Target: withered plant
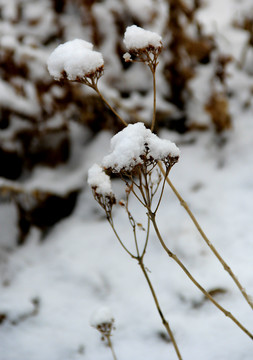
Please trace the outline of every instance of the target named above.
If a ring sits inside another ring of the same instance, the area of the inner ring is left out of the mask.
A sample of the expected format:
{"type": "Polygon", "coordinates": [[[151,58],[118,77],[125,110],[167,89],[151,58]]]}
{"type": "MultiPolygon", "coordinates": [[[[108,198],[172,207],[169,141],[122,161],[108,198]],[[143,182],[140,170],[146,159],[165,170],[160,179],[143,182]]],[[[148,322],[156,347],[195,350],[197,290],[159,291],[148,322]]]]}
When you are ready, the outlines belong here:
{"type": "Polygon", "coordinates": [[[106,342],[106,344],[110,349],[114,360],[117,360],[116,354],[111,340],[112,332],[115,328],[114,323],[115,322],[114,318],[111,313],[109,308],[105,307],[100,307],[102,308],[97,309],[93,315],[90,322],[92,327],[96,328],[99,332],[101,335],[101,340],[106,342]]]}
{"type": "MultiPolygon", "coordinates": [[[[248,295],[230,268],[207,237],[189,208],[169,178],[169,174],[172,167],[179,159],[179,150],[176,145],[167,140],[162,140],[151,131],[155,128],[156,109],[155,72],[158,62],[158,58],[162,45],[160,35],[134,27],[127,28],[124,40],[128,52],[124,55],[125,61],[139,61],[145,63],[151,69],[153,76],[154,97],[153,106],[153,118],[151,124],[151,129],[147,129],[143,123],[127,124],[109,104],[99,90],[97,84],[103,72],[103,59],[93,51],[90,44],[84,44],[89,59],[93,59],[91,63],[84,64],[82,69],[76,72],[75,65],[72,61],[72,52],[69,56],[64,53],[69,60],[63,64],[61,60],[61,51],[53,53],[48,63],[50,73],[58,80],[63,77],[73,81],[81,82],[95,90],[100,97],[117,117],[125,128],[113,137],[111,143],[111,153],[103,158],[102,166],[96,164],[89,170],[88,181],[92,189],[94,197],[106,214],[106,218],[122,248],[137,262],[147,282],[162,322],[174,346],[178,359],[182,359],[178,346],[168,321],[165,317],[144,262],[144,257],[148,250],[151,224],[158,240],[169,257],[173,259],[191,281],[202,293],[208,299],[226,316],[232,320],[246,335],[253,339],[253,335],[227,310],[223,307],[213,298],[212,294],[204,289],[178,257],[167,245],[159,229],[156,219],[163,196],[166,181],[171,188],[190,217],[208,246],[234,281],[252,309],[253,305],[248,295]],[[129,243],[119,233],[114,222],[113,210],[115,206],[123,208],[125,212],[133,234],[133,249],[129,247],[129,243]],[[119,177],[125,188],[125,199],[117,201],[111,185],[111,175],[119,177]],[[135,198],[143,210],[147,224],[145,229],[138,221],[130,208],[130,198],[135,198]],[[141,242],[138,235],[138,227],[145,231],[145,241],[141,242]]],[[[83,63],[85,57],[80,56],[79,60],[83,63]]]]}

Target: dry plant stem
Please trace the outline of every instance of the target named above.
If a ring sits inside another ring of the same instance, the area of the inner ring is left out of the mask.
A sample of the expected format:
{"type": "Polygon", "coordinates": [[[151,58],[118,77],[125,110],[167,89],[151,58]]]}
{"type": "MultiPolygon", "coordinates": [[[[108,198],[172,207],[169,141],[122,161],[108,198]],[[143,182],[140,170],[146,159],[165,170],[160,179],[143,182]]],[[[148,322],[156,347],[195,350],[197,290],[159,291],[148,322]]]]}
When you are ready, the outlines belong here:
{"type": "Polygon", "coordinates": [[[204,240],[208,246],[220,262],[225,270],[227,271],[239,289],[243,296],[253,310],[253,304],[251,300],[249,298],[246,292],[241,284],[226,262],[223,259],[206,235],[197,221],[195,217],[189,208],[187,204],[183,199],[174,186],[166,174],[161,164],[159,162],[159,166],[164,176],[166,176],[166,180],[168,184],[178,199],[180,203],[184,208],[188,214],[204,240]]]}
{"type": "Polygon", "coordinates": [[[157,224],[155,218],[155,214],[153,213],[149,210],[149,215],[154,227],[155,231],[160,242],[162,246],[166,252],[180,267],[193,283],[217,308],[224,313],[224,315],[228,317],[245,333],[253,340],[253,334],[250,333],[233,315],[219,304],[197,281],[191,274],[181,261],[178,258],[175,254],[170,251],[164,242],[157,226],[157,224]]]}
{"type": "Polygon", "coordinates": [[[163,314],[155,292],[153,287],[146,270],[144,265],[142,259],[139,259],[139,264],[143,273],[145,277],[151,292],[159,314],[161,318],[163,324],[172,342],[178,358],[180,360],[182,360],[182,356],[181,355],[175,339],[172,331],[170,327],[163,314]]]}
{"type": "Polygon", "coordinates": [[[151,129],[152,133],[154,131],[156,119],[156,74],[155,76],[156,67],[153,68],[155,69],[151,69],[153,78],[153,115],[151,129]]]}
{"type": "Polygon", "coordinates": [[[108,346],[110,347],[112,354],[114,360],[118,360],[117,359],[112,343],[110,337],[110,335],[105,338],[107,338],[108,346]]]}
{"type": "Polygon", "coordinates": [[[116,111],[116,110],[112,108],[112,107],[107,101],[104,97],[99,90],[96,83],[95,85],[94,83],[94,85],[93,89],[95,90],[102,100],[107,106],[114,114],[120,121],[124,126],[127,126],[128,125],[123,119],[116,111]]]}
{"type": "Polygon", "coordinates": [[[143,262],[143,258],[145,254],[147,244],[149,235],[150,220],[148,223],[148,230],[144,247],[144,249],[141,256],[139,254],[139,250],[136,239],[136,235],[134,233],[136,249],[138,254],[137,256],[136,256],[129,251],[124,245],[114,226],[112,219],[112,218],[107,217],[109,218],[107,218],[112,228],[114,233],[119,241],[124,250],[133,258],[138,261],[139,264],[147,282],[153,297],[156,307],[161,318],[163,324],[172,342],[177,355],[179,360],[183,360],[181,355],[172,331],[169,325],[164,316],[159,303],[154,289],[150,279],[147,273],[145,266],[143,262]]]}

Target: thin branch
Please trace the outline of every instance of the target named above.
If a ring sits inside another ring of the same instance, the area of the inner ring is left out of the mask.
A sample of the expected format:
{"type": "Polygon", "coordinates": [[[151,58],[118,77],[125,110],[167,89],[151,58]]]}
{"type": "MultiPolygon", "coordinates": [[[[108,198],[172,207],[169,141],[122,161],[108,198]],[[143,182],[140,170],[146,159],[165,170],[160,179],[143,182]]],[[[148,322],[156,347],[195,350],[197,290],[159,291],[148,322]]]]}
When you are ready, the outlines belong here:
{"type": "Polygon", "coordinates": [[[148,217],[147,227],[146,236],[145,242],[143,250],[141,257],[141,261],[142,260],[146,252],[147,247],[149,238],[150,230],[150,218],[148,217]]]}
{"type": "Polygon", "coordinates": [[[153,67],[155,68],[150,71],[152,71],[153,81],[153,115],[151,127],[151,131],[153,132],[155,127],[156,117],[156,67],[153,67]]]}
{"type": "Polygon", "coordinates": [[[123,248],[132,258],[136,259],[137,257],[130,252],[123,243],[118,234],[114,226],[114,224],[112,218],[107,218],[109,223],[110,224],[113,231],[116,237],[123,248]]]}
{"type": "Polygon", "coordinates": [[[126,200],[126,204],[125,208],[128,215],[129,222],[132,227],[134,236],[134,240],[137,253],[138,259],[140,256],[138,244],[136,232],[136,223],[133,217],[130,212],[128,207],[129,201],[129,194],[128,192],[126,200]]]}
{"type": "Polygon", "coordinates": [[[181,355],[175,339],[172,331],[168,322],[165,318],[162,311],[156,295],[155,291],[153,287],[150,279],[148,275],[142,260],[140,257],[139,262],[139,264],[143,273],[145,277],[151,292],[159,314],[161,318],[163,324],[172,342],[178,358],[180,360],[182,360],[182,356],[181,355]]]}
{"type": "Polygon", "coordinates": [[[165,184],[167,176],[169,172],[169,169],[167,169],[164,178],[161,191],[160,195],[156,208],[154,212],[156,214],[157,211],[160,205],[164,191],[165,184]]]}
{"type": "Polygon", "coordinates": [[[110,338],[110,335],[106,336],[108,344],[108,345],[110,348],[112,353],[113,359],[113,360],[117,360],[117,358],[113,347],[112,342],[110,338]]]}
{"type": "Polygon", "coordinates": [[[94,85],[93,89],[95,90],[102,100],[107,106],[114,114],[120,121],[125,127],[129,125],[123,120],[123,119],[117,112],[108,102],[104,97],[99,90],[96,83],[95,85],[94,83],[94,85]]]}
{"type": "Polygon", "coordinates": [[[163,168],[161,164],[160,163],[158,164],[164,176],[166,176],[166,180],[168,184],[178,199],[180,203],[184,208],[190,217],[199,232],[203,239],[222,265],[225,271],[227,271],[239,289],[245,299],[252,309],[253,309],[253,304],[251,300],[243,287],[231,269],[208,238],[201,227],[187,204],[183,199],[170,180],[166,175],[163,168]]]}
{"type": "Polygon", "coordinates": [[[153,224],[155,231],[160,242],[162,246],[166,252],[180,267],[188,277],[201,292],[216,306],[219,310],[223,312],[225,316],[229,317],[237,326],[253,340],[253,335],[228,311],[224,308],[207,292],[198,282],[191,274],[181,261],[178,258],[175,254],[170,251],[164,242],[157,226],[155,218],[155,214],[149,212],[149,215],[153,224]]]}

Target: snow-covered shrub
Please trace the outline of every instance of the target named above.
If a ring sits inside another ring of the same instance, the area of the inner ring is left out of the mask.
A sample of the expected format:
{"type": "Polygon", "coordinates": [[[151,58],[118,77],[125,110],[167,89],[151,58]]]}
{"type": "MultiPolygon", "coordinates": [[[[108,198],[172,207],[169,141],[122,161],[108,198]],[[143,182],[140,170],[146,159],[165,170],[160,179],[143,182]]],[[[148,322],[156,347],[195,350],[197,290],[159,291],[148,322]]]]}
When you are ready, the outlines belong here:
{"type": "MultiPolygon", "coordinates": [[[[162,48],[161,37],[157,34],[147,31],[136,26],[127,27],[124,39],[126,47],[129,52],[124,55],[125,62],[138,61],[145,63],[151,69],[153,76],[153,117],[150,131],[143,123],[128,124],[106,100],[99,90],[97,84],[101,73],[100,69],[102,56],[94,56],[93,64],[85,43],[83,51],[87,56],[78,56],[75,64],[77,68],[73,67],[69,49],[75,52],[75,47],[79,48],[79,42],[75,41],[59,46],[51,55],[48,62],[49,72],[59,80],[63,76],[72,81],[81,82],[95,90],[100,97],[126,128],[115,135],[111,141],[111,153],[103,158],[102,166],[96,164],[91,167],[88,174],[88,182],[92,189],[94,197],[106,213],[106,217],[116,237],[123,248],[133,259],[137,260],[151,291],[162,322],[171,339],[178,358],[182,358],[172,331],[161,309],[153,286],[144,265],[144,257],[147,251],[150,232],[150,225],[152,224],[157,237],[168,256],[173,259],[197,288],[221,311],[228,317],[245,333],[253,340],[253,335],[229,312],[218,303],[209,292],[204,289],[193,276],[179,258],[168,248],[161,235],[156,221],[156,217],[163,195],[165,183],[169,184],[198,229],[204,240],[232,278],[248,303],[253,308],[252,302],[234,274],[206,236],[187,205],[168,178],[169,173],[172,167],[178,160],[180,152],[176,145],[167,140],[162,140],[151,131],[155,128],[156,116],[156,79],[155,74],[158,63],[158,57],[162,48]],[[116,229],[113,218],[113,206],[117,204],[116,198],[113,192],[110,178],[111,174],[119,176],[125,186],[126,199],[117,202],[126,212],[128,220],[133,232],[134,250],[128,247],[116,229]],[[129,196],[135,197],[143,207],[147,217],[147,229],[145,230],[141,224],[136,221],[135,216],[129,209],[129,196]],[[139,241],[136,230],[139,225],[146,233],[144,244],[139,241]]],[[[224,81],[223,70],[217,73],[222,84],[224,81]]],[[[89,44],[89,51],[93,51],[89,44]]]]}

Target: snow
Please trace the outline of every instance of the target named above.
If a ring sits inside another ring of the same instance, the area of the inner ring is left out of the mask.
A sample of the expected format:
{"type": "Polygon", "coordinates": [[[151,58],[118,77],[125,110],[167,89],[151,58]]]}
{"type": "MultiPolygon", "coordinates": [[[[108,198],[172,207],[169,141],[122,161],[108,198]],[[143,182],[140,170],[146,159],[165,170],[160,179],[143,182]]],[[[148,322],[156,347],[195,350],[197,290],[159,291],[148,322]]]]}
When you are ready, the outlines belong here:
{"type": "Polygon", "coordinates": [[[103,171],[102,167],[97,164],[95,164],[89,169],[88,174],[88,183],[91,187],[95,189],[96,193],[97,193],[104,196],[113,194],[112,190],[110,177],[103,171]]]}
{"type": "Polygon", "coordinates": [[[79,39],[76,39],[59,45],[52,53],[48,59],[47,63],[49,72],[56,80],[60,80],[65,72],[68,79],[71,80],[75,80],[78,78],[82,78],[93,73],[94,73],[104,65],[102,54],[93,50],[93,45],[87,41],[79,39]]]}
{"type": "Polygon", "coordinates": [[[165,159],[168,157],[178,158],[180,154],[180,152],[176,145],[168,140],[160,139],[148,129],[146,128],[144,124],[139,122],[140,123],[130,124],[124,129],[116,134],[111,140],[111,151],[109,155],[105,156],[102,162],[103,167],[107,169],[112,169],[113,172],[119,172],[122,170],[131,171],[136,166],[143,163],[142,155],[146,154],[146,149],[149,148],[147,157],[148,161],[153,159],[156,161],[165,159]]]}
{"type": "MultiPolygon", "coordinates": [[[[90,325],[90,319],[94,309],[108,304],[112,310],[117,326],[112,338],[118,360],[136,359],[141,360],[177,360],[172,345],[167,341],[151,295],[137,264],[121,248],[86,183],[87,172],[92,164],[101,160],[109,151],[111,132],[105,131],[93,137],[71,121],[72,151],[69,163],[54,169],[36,167],[29,177],[20,179],[20,185],[31,191],[37,187],[63,194],[70,188],[78,187],[83,189],[73,214],[60,222],[42,239],[39,230],[32,228],[26,243],[18,248],[15,244],[17,229],[17,214],[13,204],[0,203],[0,314],[6,314],[6,318],[0,325],[0,360],[106,360],[113,359],[109,350],[99,339],[98,335],[90,325]],[[39,301],[38,311],[35,315],[34,301],[37,297],[39,301]]],[[[219,136],[210,131],[179,134],[163,129],[159,134],[160,138],[173,140],[180,148],[180,161],[170,174],[170,178],[187,202],[208,236],[231,267],[249,294],[253,294],[252,261],[253,257],[252,222],[253,204],[252,200],[253,186],[252,174],[253,154],[252,90],[253,82],[251,73],[232,64],[228,81],[228,90],[234,92],[229,100],[233,123],[231,131],[219,136]]],[[[253,347],[252,341],[226,317],[222,314],[195,289],[179,268],[165,254],[151,228],[149,245],[144,260],[162,308],[172,328],[184,359],[227,360],[252,360],[253,347]]],[[[222,289],[226,292],[215,295],[215,299],[230,311],[252,332],[252,312],[228,275],[204,243],[187,215],[167,185],[157,216],[159,229],[167,244],[187,266],[202,285],[208,290],[222,289]]],[[[231,24],[239,8],[247,10],[253,4],[251,0],[240,1],[230,0],[209,0],[199,13],[203,27],[219,37],[219,45],[226,53],[230,51],[239,59],[239,54],[247,38],[245,32],[232,28],[231,24]]],[[[190,87],[196,94],[196,103],[191,104],[192,121],[196,115],[204,122],[202,104],[209,94],[209,69],[203,70],[198,68],[197,78],[191,82],[190,87]]],[[[114,5],[119,6],[118,0],[94,3],[100,10],[100,29],[107,25],[104,36],[108,36],[103,52],[107,59],[114,58],[109,33],[115,41],[115,25],[109,16],[114,5]]],[[[1,103],[31,115],[37,112],[37,104],[17,95],[7,82],[0,82],[1,103]]],[[[149,89],[146,85],[146,73],[137,67],[132,73],[135,64],[122,76],[124,86],[149,89]],[[127,81],[128,71],[132,74],[127,81]]],[[[134,155],[139,156],[146,130],[139,124],[138,138],[133,130],[132,138],[123,141],[124,149],[129,156],[123,160],[128,162],[135,143],[138,150],[134,155]]],[[[132,230],[126,220],[124,211],[117,208],[114,215],[115,224],[125,242],[131,243],[132,230]]],[[[147,96],[133,94],[126,100],[130,106],[145,108],[152,100],[149,91],[147,96]]],[[[46,13],[42,25],[34,28],[34,32],[40,39],[47,37],[53,27],[46,13]]],[[[11,47],[15,46],[13,26],[9,27],[2,20],[0,36],[9,34],[11,47]]],[[[1,1],[1,6],[11,20],[16,16],[12,9],[14,2],[1,1]]],[[[112,179],[113,187],[123,198],[124,192],[118,179],[112,179]]],[[[147,214],[141,214],[134,201],[131,205],[131,212],[138,218],[147,214]]],[[[118,60],[111,60],[110,64],[117,64],[109,72],[109,79],[120,68],[118,60]]],[[[34,64],[34,77],[44,73],[38,65],[44,60],[34,64]]],[[[143,112],[145,122],[149,123],[150,111],[143,112]]],[[[17,51],[17,57],[27,48],[19,45],[17,51]]],[[[156,20],[159,28],[152,30],[162,33],[158,16],[156,20]]],[[[26,125],[13,121],[14,128],[26,125]]],[[[18,26],[19,33],[24,37],[25,30],[18,26]]],[[[108,94],[116,97],[117,93],[109,89],[108,94]]],[[[8,47],[8,37],[2,40],[8,47]]],[[[1,130],[3,139],[6,130],[1,130]]],[[[120,159],[124,154],[117,152],[120,159]]],[[[103,89],[108,90],[105,83],[103,89]]]]}
{"type": "Polygon", "coordinates": [[[105,306],[102,306],[95,310],[91,317],[90,322],[91,326],[96,328],[98,326],[104,324],[111,324],[114,322],[114,318],[112,314],[111,309],[105,306]]]}
{"type": "Polygon", "coordinates": [[[123,40],[125,45],[128,50],[135,49],[142,49],[150,47],[150,46],[156,48],[161,48],[162,44],[162,40],[161,36],[154,32],[149,31],[135,25],[134,25],[127,27],[126,31],[124,35],[124,40],[123,40]]]}

